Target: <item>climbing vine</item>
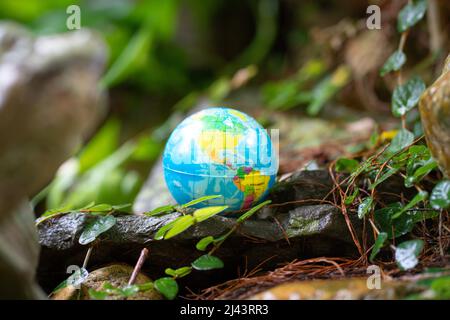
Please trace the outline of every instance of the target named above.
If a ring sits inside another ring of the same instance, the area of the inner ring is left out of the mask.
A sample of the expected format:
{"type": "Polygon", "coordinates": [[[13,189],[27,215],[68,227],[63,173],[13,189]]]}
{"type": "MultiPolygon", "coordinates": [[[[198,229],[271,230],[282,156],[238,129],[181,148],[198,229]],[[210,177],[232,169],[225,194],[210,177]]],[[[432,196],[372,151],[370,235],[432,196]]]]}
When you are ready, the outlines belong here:
{"type": "MultiPolygon", "coordinates": [[[[450,188],[450,180],[443,180],[436,184],[430,196],[424,185],[433,184],[433,178],[440,175],[436,172],[437,164],[424,142],[422,132],[412,132],[408,129],[406,117],[417,105],[422,94],[425,90],[426,86],[422,79],[416,75],[403,82],[402,69],[408,59],[404,51],[407,38],[411,28],[419,22],[425,14],[427,9],[427,0],[422,0],[411,1],[400,11],[397,21],[397,30],[400,34],[400,41],[397,49],[387,60],[380,70],[380,75],[384,76],[390,73],[396,73],[397,84],[392,94],[392,114],[401,119],[401,127],[396,133],[389,145],[382,145],[379,134],[375,131],[368,145],[369,149],[366,158],[361,161],[351,158],[342,158],[337,160],[334,167],[337,172],[344,172],[350,175],[339,184],[348,186],[341,195],[346,210],[355,208],[359,218],[367,220],[373,230],[375,242],[368,260],[374,261],[382,248],[388,245],[394,252],[395,259],[400,269],[407,270],[415,267],[419,262],[418,257],[425,245],[423,239],[412,239],[394,245],[396,238],[403,236],[412,231],[415,224],[438,216],[445,210],[449,208],[450,188]],[[389,179],[402,178],[405,189],[414,188],[417,192],[409,201],[401,197],[398,202],[386,204],[380,203],[377,194],[378,188],[389,179]]],[[[360,254],[366,254],[360,250],[360,254]]]]}

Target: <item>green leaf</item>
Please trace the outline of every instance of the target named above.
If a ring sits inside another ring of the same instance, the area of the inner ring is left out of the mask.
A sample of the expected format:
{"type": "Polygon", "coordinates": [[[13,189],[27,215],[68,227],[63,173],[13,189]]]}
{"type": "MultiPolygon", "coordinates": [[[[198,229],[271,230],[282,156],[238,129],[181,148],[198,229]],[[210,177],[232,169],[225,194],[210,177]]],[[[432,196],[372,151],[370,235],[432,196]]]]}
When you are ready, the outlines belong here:
{"type": "Polygon", "coordinates": [[[167,299],[172,300],[177,296],[178,292],[178,285],[176,281],[172,278],[168,277],[163,277],[154,281],[154,286],[160,293],[164,295],[167,299]]]}
{"type": "Polygon", "coordinates": [[[131,206],[131,205],[129,202],[128,204],[114,205],[112,207],[113,210],[116,211],[122,210],[126,208],[130,208],[131,206]]]}
{"type": "Polygon", "coordinates": [[[90,288],[88,291],[89,297],[94,300],[104,300],[108,297],[108,293],[104,291],[98,290],[100,291],[97,291],[93,289],[90,288]]]}
{"type": "Polygon", "coordinates": [[[193,215],[196,221],[197,222],[201,222],[208,219],[213,216],[227,209],[229,207],[227,206],[210,206],[212,207],[207,207],[198,209],[194,211],[193,215]]]}
{"type": "Polygon", "coordinates": [[[344,201],[345,205],[349,205],[353,203],[355,199],[359,194],[359,188],[356,188],[352,194],[352,195],[346,197],[344,201]]]}
{"type": "Polygon", "coordinates": [[[403,242],[396,247],[395,253],[395,257],[397,264],[401,270],[408,270],[414,268],[418,263],[418,257],[424,246],[424,242],[419,239],[411,240],[403,242]]]}
{"type": "Polygon", "coordinates": [[[193,216],[189,215],[185,215],[176,219],[173,224],[169,231],[165,234],[164,239],[169,239],[181,233],[190,227],[195,223],[195,219],[193,216]]]}
{"type": "Polygon", "coordinates": [[[95,135],[82,150],[78,156],[79,164],[79,172],[81,173],[85,172],[106,158],[118,148],[119,144],[121,124],[118,118],[110,118],[98,131],[95,135]]]}
{"type": "Polygon", "coordinates": [[[210,236],[207,236],[198,241],[198,243],[196,245],[197,250],[204,251],[205,251],[209,244],[210,244],[215,241],[214,237],[210,236]]]}
{"type": "Polygon", "coordinates": [[[394,167],[392,168],[388,168],[386,172],[379,177],[377,181],[376,181],[370,185],[369,190],[373,190],[374,189],[380,184],[389,178],[393,175],[397,173],[399,170],[400,169],[394,167]]]}
{"type": "Polygon", "coordinates": [[[237,219],[237,223],[240,223],[246,220],[252,216],[252,215],[258,211],[263,207],[271,203],[271,200],[267,200],[263,202],[252,208],[242,215],[237,219]]]}
{"type": "Polygon", "coordinates": [[[406,129],[401,129],[396,135],[389,146],[384,152],[384,156],[388,157],[400,151],[413,143],[414,139],[414,134],[406,129]]]}
{"type": "Polygon", "coordinates": [[[419,191],[410,202],[398,212],[395,213],[392,217],[392,219],[396,219],[406,212],[407,211],[411,209],[415,206],[420,202],[426,200],[428,197],[428,192],[424,191],[419,191]]]}
{"type": "Polygon", "coordinates": [[[197,204],[203,202],[214,199],[221,197],[223,197],[220,195],[212,195],[208,196],[205,196],[191,201],[185,204],[181,205],[182,208],[184,208],[192,206],[197,204]]]}
{"type": "Polygon", "coordinates": [[[365,198],[364,198],[358,207],[358,217],[361,219],[368,213],[373,209],[373,198],[371,197],[367,197],[365,198]]]}
{"type": "Polygon", "coordinates": [[[406,173],[405,186],[410,187],[421,180],[433,170],[437,167],[437,163],[435,161],[432,157],[430,151],[426,146],[422,145],[412,145],[408,150],[408,155],[409,159],[407,160],[406,169],[406,173]]]}
{"type": "Polygon", "coordinates": [[[417,105],[421,95],[425,91],[426,87],[425,83],[418,77],[414,77],[405,83],[395,88],[392,97],[392,112],[395,117],[400,117],[405,114],[417,105]]]}
{"type": "Polygon", "coordinates": [[[411,187],[416,183],[417,183],[430,173],[433,170],[437,167],[437,165],[436,161],[432,158],[430,158],[424,165],[420,167],[415,171],[414,171],[413,175],[407,176],[405,180],[405,186],[407,187],[411,187]]]}
{"type": "Polygon", "coordinates": [[[108,212],[113,210],[113,207],[111,205],[107,204],[99,204],[89,207],[91,208],[85,209],[85,211],[96,212],[108,212]]]}
{"type": "Polygon", "coordinates": [[[393,203],[386,207],[375,211],[374,216],[376,224],[378,225],[381,231],[387,233],[389,239],[395,238],[406,234],[410,232],[413,228],[416,223],[424,220],[436,217],[439,213],[436,211],[420,211],[418,210],[410,211],[406,214],[403,214],[399,217],[395,219],[392,218],[394,214],[402,210],[402,204],[398,202],[397,203],[393,203]]]}
{"type": "Polygon", "coordinates": [[[404,32],[421,20],[424,16],[427,9],[427,0],[415,0],[405,6],[399,13],[397,23],[397,29],[400,33],[404,32]]]}
{"type": "Polygon", "coordinates": [[[157,240],[162,240],[169,229],[171,229],[173,225],[174,225],[177,220],[176,219],[166,224],[159,229],[158,230],[155,234],[154,239],[157,240]]]}
{"type": "Polygon", "coordinates": [[[105,232],[115,225],[117,219],[113,216],[110,215],[106,216],[101,216],[97,217],[87,224],[80,236],[79,241],[80,244],[85,245],[92,242],[101,234],[105,232]]]}
{"type": "Polygon", "coordinates": [[[450,180],[441,180],[433,189],[430,198],[430,203],[434,209],[446,209],[450,207],[450,180]]]}
{"type": "Polygon", "coordinates": [[[336,163],[335,170],[338,172],[344,172],[351,173],[359,167],[359,163],[357,160],[353,159],[343,158],[341,158],[336,161],[336,163]]]}
{"type": "Polygon", "coordinates": [[[128,297],[132,296],[139,292],[140,290],[138,286],[136,285],[128,285],[119,290],[121,296],[128,297]]]}
{"type": "Polygon", "coordinates": [[[192,261],[192,266],[194,269],[203,271],[206,270],[219,269],[224,267],[222,260],[217,257],[206,254],[198,258],[193,262],[192,261]]]}
{"type": "Polygon", "coordinates": [[[156,208],[149,212],[143,213],[147,216],[156,216],[164,213],[171,212],[174,210],[175,205],[166,205],[164,206],[163,206],[156,208]]]}
{"type": "Polygon", "coordinates": [[[387,233],[383,232],[379,232],[378,236],[372,249],[372,251],[370,256],[370,260],[372,263],[374,259],[384,245],[384,244],[388,237],[387,233]]]}
{"type": "Polygon", "coordinates": [[[46,220],[53,218],[53,217],[68,213],[70,212],[70,206],[65,206],[59,208],[48,210],[41,215],[37,220],[36,218],[36,226],[45,221],[46,220]]]}
{"type": "Polygon", "coordinates": [[[148,282],[140,284],[136,284],[137,287],[138,285],[139,290],[142,291],[146,291],[150,290],[154,288],[154,283],[150,281],[151,282],[148,282]]]}
{"type": "Polygon", "coordinates": [[[393,71],[397,71],[401,69],[401,67],[405,64],[406,60],[406,56],[402,51],[398,50],[397,50],[389,57],[383,66],[380,71],[380,75],[383,76],[388,73],[393,71]]]}
{"type": "Polygon", "coordinates": [[[131,39],[126,47],[101,80],[101,84],[108,87],[118,84],[127,78],[137,70],[144,65],[148,56],[148,53],[153,42],[153,31],[146,26],[143,26],[131,39]]]}
{"type": "Polygon", "coordinates": [[[307,114],[313,116],[317,115],[321,111],[325,104],[347,84],[350,78],[350,71],[348,67],[344,66],[339,66],[333,73],[324,79],[313,89],[311,102],[307,108],[307,114]]]}
{"type": "Polygon", "coordinates": [[[167,268],[165,271],[165,273],[173,277],[180,278],[185,276],[191,273],[192,269],[192,267],[188,266],[184,267],[182,267],[177,269],[167,268]]]}

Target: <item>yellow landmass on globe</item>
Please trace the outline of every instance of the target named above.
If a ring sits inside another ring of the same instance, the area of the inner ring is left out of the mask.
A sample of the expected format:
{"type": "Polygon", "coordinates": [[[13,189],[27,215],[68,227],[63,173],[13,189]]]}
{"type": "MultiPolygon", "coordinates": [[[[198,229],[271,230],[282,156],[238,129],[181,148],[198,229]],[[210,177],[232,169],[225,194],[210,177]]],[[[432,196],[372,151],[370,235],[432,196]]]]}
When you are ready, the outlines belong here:
{"type": "Polygon", "coordinates": [[[243,121],[248,121],[248,117],[243,113],[239,111],[235,110],[230,110],[229,113],[237,117],[243,121]]]}
{"type": "Polygon", "coordinates": [[[230,151],[234,152],[240,141],[242,137],[242,135],[224,131],[218,130],[209,130],[201,133],[198,142],[200,149],[207,154],[213,162],[226,164],[227,160],[232,160],[224,158],[225,152],[223,151],[230,151]]]}
{"type": "Polygon", "coordinates": [[[236,176],[233,182],[239,190],[241,190],[244,194],[244,203],[243,208],[248,208],[252,206],[252,204],[259,200],[266,190],[267,190],[270,179],[270,176],[261,175],[259,170],[253,170],[251,173],[245,174],[243,178],[236,176]]]}

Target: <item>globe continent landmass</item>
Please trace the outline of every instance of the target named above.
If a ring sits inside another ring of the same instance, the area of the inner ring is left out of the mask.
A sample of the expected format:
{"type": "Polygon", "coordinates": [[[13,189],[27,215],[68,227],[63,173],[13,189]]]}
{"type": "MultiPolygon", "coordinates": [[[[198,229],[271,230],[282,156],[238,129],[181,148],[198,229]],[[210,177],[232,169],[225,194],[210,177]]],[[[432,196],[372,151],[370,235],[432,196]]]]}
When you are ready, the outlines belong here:
{"type": "MultiPolygon", "coordinates": [[[[210,108],[193,115],[182,122],[169,139],[163,161],[165,168],[165,176],[168,187],[177,202],[186,202],[202,196],[219,194],[223,196],[222,200],[218,199],[210,200],[205,204],[212,205],[226,204],[233,210],[246,209],[257,203],[263,198],[274,181],[276,172],[270,172],[259,166],[258,154],[255,150],[259,147],[256,138],[259,130],[263,129],[254,119],[239,111],[226,108],[210,108]],[[183,158],[182,152],[188,150],[200,156],[200,160],[193,157],[192,164],[184,158],[187,163],[177,166],[172,166],[172,158],[183,158]],[[187,149],[187,143],[192,147],[187,149]]],[[[263,132],[267,136],[263,144],[263,151],[273,147],[265,131],[263,132]]]]}

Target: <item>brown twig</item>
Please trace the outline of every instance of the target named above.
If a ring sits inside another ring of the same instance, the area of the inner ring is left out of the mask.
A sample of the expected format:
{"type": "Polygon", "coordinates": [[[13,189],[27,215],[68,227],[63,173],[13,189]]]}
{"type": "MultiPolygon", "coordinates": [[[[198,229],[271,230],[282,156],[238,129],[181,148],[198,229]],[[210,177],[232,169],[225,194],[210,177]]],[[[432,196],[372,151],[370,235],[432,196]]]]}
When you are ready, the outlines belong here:
{"type": "Polygon", "coordinates": [[[129,286],[134,284],[139,273],[148,255],[149,251],[147,248],[143,248],[141,252],[138,260],[133,271],[128,283],[129,286]]]}
{"type": "Polygon", "coordinates": [[[88,250],[85,256],[82,267],[84,269],[86,269],[88,263],[91,255],[92,254],[93,246],[92,244],[88,249],[88,250]]]}

